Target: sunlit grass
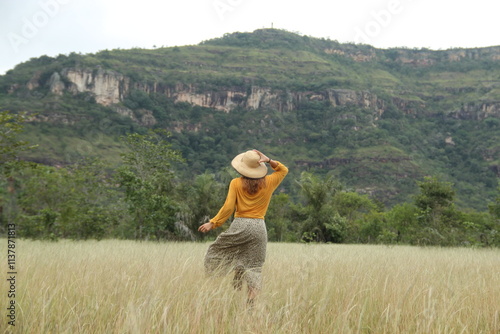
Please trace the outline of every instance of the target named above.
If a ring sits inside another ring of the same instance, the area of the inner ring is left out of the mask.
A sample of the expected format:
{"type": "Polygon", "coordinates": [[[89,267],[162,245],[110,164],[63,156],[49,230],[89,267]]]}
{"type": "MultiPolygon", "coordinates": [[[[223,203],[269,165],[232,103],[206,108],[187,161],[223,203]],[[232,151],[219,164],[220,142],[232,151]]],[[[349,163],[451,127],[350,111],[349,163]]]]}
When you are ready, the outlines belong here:
{"type": "MultiPolygon", "coordinates": [[[[220,279],[204,277],[203,259],[208,243],[158,243],[109,240],[80,242],[63,241],[55,243],[18,240],[17,315],[15,333],[498,333],[500,329],[500,249],[461,249],[340,245],[269,244],[267,261],[264,270],[264,288],[252,310],[247,309],[245,292],[232,291],[230,276],[220,279]]],[[[6,281],[2,279],[0,305],[6,311],[6,281]]],[[[1,332],[12,331],[2,313],[1,332]]],[[[0,244],[6,249],[4,238],[0,244]]]]}

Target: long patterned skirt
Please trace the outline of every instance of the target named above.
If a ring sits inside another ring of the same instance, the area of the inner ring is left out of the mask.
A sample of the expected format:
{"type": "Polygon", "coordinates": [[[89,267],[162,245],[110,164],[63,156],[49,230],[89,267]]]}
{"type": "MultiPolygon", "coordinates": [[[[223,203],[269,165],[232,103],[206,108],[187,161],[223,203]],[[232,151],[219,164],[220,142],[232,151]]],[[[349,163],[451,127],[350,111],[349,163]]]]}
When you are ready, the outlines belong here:
{"type": "Polygon", "coordinates": [[[267,232],[264,220],[251,218],[235,218],[228,230],[220,234],[217,238],[214,243],[209,246],[205,258],[205,266],[206,272],[210,275],[221,275],[226,274],[233,270],[235,270],[234,287],[240,290],[242,279],[246,281],[249,288],[260,290],[262,285],[262,279],[261,274],[266,255],[267,237],[267,232]]]}

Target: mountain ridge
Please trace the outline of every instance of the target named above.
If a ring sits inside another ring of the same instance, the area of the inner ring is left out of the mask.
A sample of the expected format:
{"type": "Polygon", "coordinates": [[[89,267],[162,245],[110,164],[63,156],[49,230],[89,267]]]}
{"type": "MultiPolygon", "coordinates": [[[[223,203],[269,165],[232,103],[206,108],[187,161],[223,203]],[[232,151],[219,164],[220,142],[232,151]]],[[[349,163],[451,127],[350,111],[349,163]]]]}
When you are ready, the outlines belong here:
{"type": "MultiPolygon", "coordinates": [[[[174,144],[200,172],[222,168],[221,162],[245,147],[254,147],[257,141],[277,155],[281,154],[300,170],[311,169],[333,173],[353,187],[372,194],[391,193],[381,197],[389,203],[395,203],[409,196],[415,188],[411,183],[428,174],[437,174],[457,183],[461,190],[476,189],[479,197],[491,198],[500,166],[498,136],[500,112],[500,47],[444,50],[377,49],[366,45],[342,44],[334,41],[299,35],[276,29],[264,29],[249,33],[234,33],[193,46],[164,48],[153,50],[140,49],[103,51],[89,55],[72,54],[53,58],[44,56],[19,65],[0,78],[1,110],[27,111],[32,115],[29,136],[44,140],[67,130],[62,138],[68,143],[66,148],[54,143],[41,155],[61,161],[67,160],[71,150],[80,151],[77,145],[90,146],[93,154],[106,154],[106,147],[117,152],[121,150],[113,136],[123,132],[159,127],[172,131],[174,144]],[[195,160],[203,150],[222,152],[206,156],[203,164],[195,160]],[[87,134],[96,132],[103,138],[98,144],[87,134]],[[113,123],[113,132],[102,126],[103,122],[113,123]],[[255,136],[254,143],[242,136],[246,133],[255,136]],[[239,144],[225,142],[230,138],[239,144]]],[[[461,196],[465,207],[469,193],[461,196]]]]}

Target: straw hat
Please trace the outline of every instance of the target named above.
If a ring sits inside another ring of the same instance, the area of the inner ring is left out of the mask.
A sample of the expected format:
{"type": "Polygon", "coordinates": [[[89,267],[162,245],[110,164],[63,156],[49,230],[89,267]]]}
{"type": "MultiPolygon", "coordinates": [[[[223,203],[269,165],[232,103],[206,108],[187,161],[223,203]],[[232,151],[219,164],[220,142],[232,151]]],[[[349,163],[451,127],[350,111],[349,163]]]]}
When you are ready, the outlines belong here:
{"type": "Polygon", "coordinates": [[[264,162],[259,162],[260,156],[256,151],[250,150],[236,156],[232,161],[231,164],[236,171],[242,175],[249,178],[257,179],[266,176],[268,169],[264,162]]]}

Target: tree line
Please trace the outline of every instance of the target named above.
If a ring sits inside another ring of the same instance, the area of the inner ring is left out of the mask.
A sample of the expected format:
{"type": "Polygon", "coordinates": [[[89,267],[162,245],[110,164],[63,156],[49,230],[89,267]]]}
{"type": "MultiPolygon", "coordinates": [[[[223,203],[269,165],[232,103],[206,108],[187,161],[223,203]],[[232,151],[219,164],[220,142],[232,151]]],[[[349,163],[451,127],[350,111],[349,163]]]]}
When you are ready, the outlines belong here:
{"type": "MultiPolygon", "coordinates": [[[[173,149],[167,132],[153,131],[144,134],[132,133],[121,138],[128,149],[123,155],[120,166],[112,166],[97,158],[89,158],[68,166],[50,166],[19,161],[16,157],[18,152],[30,148],[29,144],[16,139],[16,135],[22,130],[22,114],[14,115],[4,111],[0,116],[0,160],[1,164],[0,195],[0,226],[4,233],[8,223],[15,223],[18,237],[53,240],[64,239],[93,239],[114,238],[144,240],[201,240],[214,237],[229,226],[230,222],[206,235],[197,232],[197,227],[216,214],[223,203],[230,180],[238,175],[227,167],[215,173],[190,174],[189,169],[180,152],[173,149]]],[[[496,200],[489,204],[489,212],[463,211],[454,206],[455,192],[452,184],[431,176],[417,182],[419,191],[410,201],[387,209],[377,200],[347,189],[333,176],[303,172],[285,188],[279,188],[273,197],[266,218],[269,241],[296,242],[366,243],[454,246],[500,246],[500,186],[496,200]]]]}

